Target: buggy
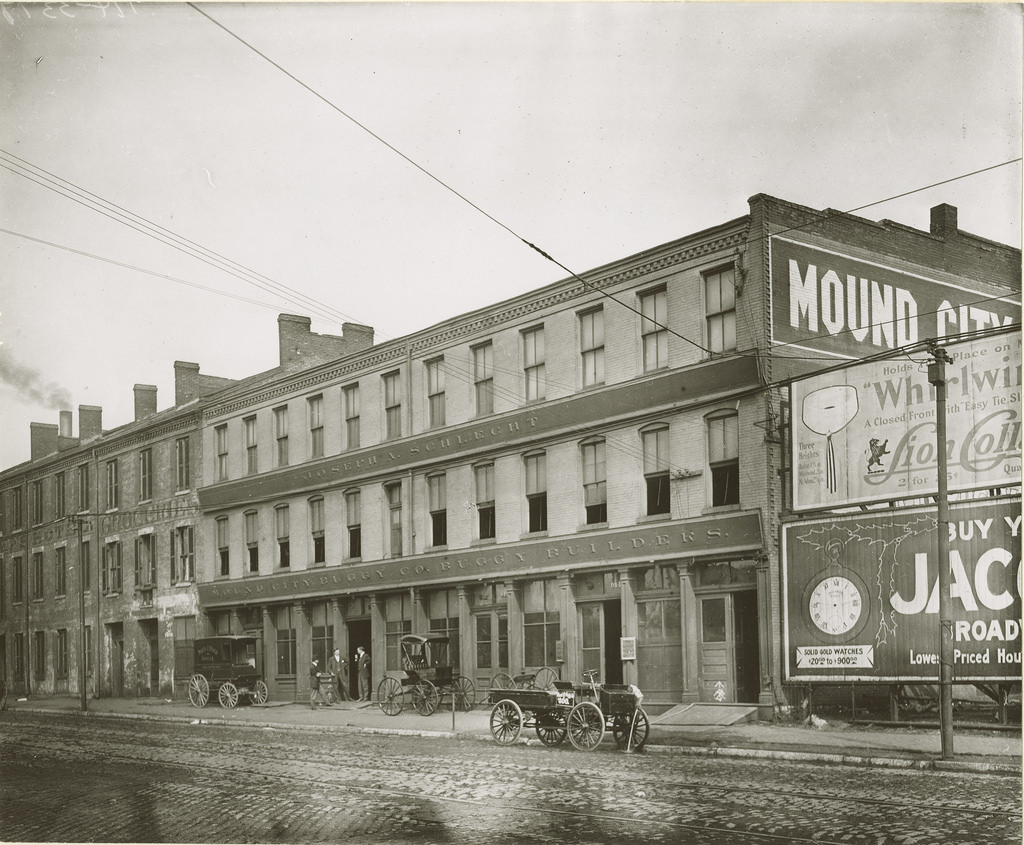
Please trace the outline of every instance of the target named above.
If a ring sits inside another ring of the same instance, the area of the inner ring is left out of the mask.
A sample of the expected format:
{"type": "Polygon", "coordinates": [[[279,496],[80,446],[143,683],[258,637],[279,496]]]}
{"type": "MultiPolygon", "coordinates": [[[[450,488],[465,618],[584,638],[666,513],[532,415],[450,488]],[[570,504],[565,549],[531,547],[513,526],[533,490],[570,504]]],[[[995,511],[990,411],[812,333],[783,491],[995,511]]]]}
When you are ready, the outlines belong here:
{"type": "Polygon", "coordinates": [[[404,707],[404,689],[408,688],[414,709],[422,715],[430,715],[438,709],[445,696],[450,696],[450,701],[458,710],[467,711],[475,705],[475,687],[470,679],[460,675],[454,675],[449,653],[449,637],[442,634],[417,635],[409,634],[401,637],[400,643],[402,651],[402,670],[388,674],[380,682],[377,689],[377,701],[383,712],[390,716],[398,715],[404,707]]]}
{"type": "Polygon", "coordinates": [[[268,688],[256,667],[256,636],[216,636],[195,640],[193,645],[194,671],[188,681],[188,695],[193,707],[205,707],[212,695],[216,695],[221,707],[234,709],[243,697],[256,704],[264,704],[268,697],[268,688]]]}
{"type": "Polygon", "coordinates": [[[499,744],[510,745],[518,739],[523,729],[533,727],[543,745],[558,746],[568,737],[572,745],[578,749],[588,751],[596,749],[608,729],[612,732],[617,746],[628,751],[641,749],[649,736],[649,720],[641,705],[643,695],[636,687],[628,685],[597,684],[595,671],[584,672],[585,686],[575,687],[569,682],[555,681],[553,689],[491,689],[489,695],[493,705],[490,717],[490,733],[499,744]]]}

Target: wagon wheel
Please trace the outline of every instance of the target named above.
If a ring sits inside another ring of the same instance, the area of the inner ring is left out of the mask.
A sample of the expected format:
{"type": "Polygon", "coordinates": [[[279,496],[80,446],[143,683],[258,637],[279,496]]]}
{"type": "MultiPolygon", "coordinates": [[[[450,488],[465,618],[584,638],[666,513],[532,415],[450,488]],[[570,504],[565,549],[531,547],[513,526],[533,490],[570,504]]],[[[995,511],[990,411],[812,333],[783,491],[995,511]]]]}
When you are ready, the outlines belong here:
{"type": "Polygon", "coordinates": [[[542,743],[546,746],[552,747],[560,745],[565,739],[567,734],[564,723],[559,721],[557,717],[552,714],[542,714],[537,717],[535,728],[538,737],[542,743]]]}
{"type": "Polygon", "coordinates": [[[463,676],[458,676],[453,680],[452,687],[452,692],[455,708],[462,712],[471,710],[475,704],[475,687],[471,680],[463,676]]]}
{"type": "Polygon", "coordinates": [[[218,699],[221,707],[229,709],[236,707],[239,697],[237,688],[232,682],[225,682],[219,687],[218,694],[218,699]]]}
{"type": "Polygon", "coordinates": [[[554,689],[554,682],[558,680],[558,676],[557,672],[549,667],[545,666],[539,669],[534,677],[533,683],[535,688],[544,690],[549,689],[554,689]]]}
{"type": "Polygon", "coordinates": [[[188,693],[190,701],[194,707],[205,707],[209,699],[210,688],[207,679],[201,674],[198,673],[191,676],[188,683],[188,693]]]}
{"type": "Polygon", "coordinates": [[[599,707],[591,702],[582,702],[574,707],[570,712],[566,722],[568,735],[571,743],[578,749],[588,751],[594,750],[600,743],[603,738],[605,729],[604,716],[599,707]]]}
{"type": "Polygon", "coordinates": [[[432,714],[436,711],[439,704],[439,696],[436,688],[433,683],[426,679],[421,679],[412,689],[412,701],[414,709],[421,715],[428,716],[432,714]]]}
{"type": "Polygon", "coordinates": [[[648,716],[641,708],[636,711],[636,720],[634,728],[632,717],[624,716],[616,716],[612,726],[613,736],[618,748],[625,749],[629,740],[631,727],[633,731],[632,740],[629,747],[638,750],[642,748],[647,740],[650,728],[648,716]]]}
{"type": "Polygon", "coordinates": [[[266,683],[262,680],[257,680],[254,684],[252,689],[250,692],[250,696],[252,703],[260,705],[265,704],[269,696],[269,692],[266,683]]]}
{"type": "Polygon", "coordinates": [[[516,683],[510,674],[504,672],[495,675],[491,682],[491,688],[498,689],[516,689],[516,683]]]}
{"type": "Polygon", "coordinates": [[[517,740],[521,732],[524,721],[523,714],[519,706],[513,701],[509,699],[503,699],[493,706],[490,717],[490,730],[496,742],[502,745],[510,745],[517,740]]]}
{"type": "Polygon", "coordinates": [[[403,709],[403,693],[401,683],[395,678],[386,675],[377,687],[377,696],[378,704],[383,712],[390,716],[397,716],[403,709]]]}

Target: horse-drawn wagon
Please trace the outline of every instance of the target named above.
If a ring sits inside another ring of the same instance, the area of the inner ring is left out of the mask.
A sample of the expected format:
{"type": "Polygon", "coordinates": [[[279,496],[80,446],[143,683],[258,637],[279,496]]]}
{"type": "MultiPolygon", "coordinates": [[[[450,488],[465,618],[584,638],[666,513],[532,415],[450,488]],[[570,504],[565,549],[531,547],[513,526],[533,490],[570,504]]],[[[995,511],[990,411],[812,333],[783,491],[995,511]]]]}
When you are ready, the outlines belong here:
{"type": "Polygon", "coordinates": [[[221,706],[225,708],[235,708],[241,699],[248,699],[251,703],[262,704],[268,700],[268,689],[256,667],[256,648],[257,638],[249,636],[214,636],[195,640],[193,645],[194,671],[188,681],[188,696],[193,706],[204,708],[212,696],[216,696],[221,706]]]}
{"type": "Polygon", "coordinates": [[[377,701],[383,712],[394,717],[404,709],[404,694],[408,688],[413,708],[422,715],[430,715],[437,710],[447,695],[457,710],[470,710],[475,705],[475,688],[471,680],[463,676],[455,675],[449,655],[449,637],[442,634],[417,635],[408,634],[401,637],[402,670],[386,674],[377,687],[377,701]]]}

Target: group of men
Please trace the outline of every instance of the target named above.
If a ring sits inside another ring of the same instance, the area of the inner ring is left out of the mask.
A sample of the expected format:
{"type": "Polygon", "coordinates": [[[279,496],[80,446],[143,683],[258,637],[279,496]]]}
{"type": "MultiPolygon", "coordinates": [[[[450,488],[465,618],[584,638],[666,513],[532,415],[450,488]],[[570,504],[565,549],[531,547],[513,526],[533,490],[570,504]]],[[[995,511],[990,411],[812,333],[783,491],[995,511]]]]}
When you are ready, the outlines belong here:
{"type": "MultiPolygon", "coordinates": [[[[325,697],[321,684],[321,679],[324,674],[330,677],[336,698],[340,701],[350,700],[344,677],[348,661],[341,658],[340,649],[336,648],[327,663],[326,674],[320,671],[318,659],[313,659],[310,666],[310,707],[315,710],[317,706],[331,706],[325,697]]],[[[359,701],[370,701],[370,691],[369,656],[363,647],[359,645],[354,656],[357,669],[359,701]]]]}

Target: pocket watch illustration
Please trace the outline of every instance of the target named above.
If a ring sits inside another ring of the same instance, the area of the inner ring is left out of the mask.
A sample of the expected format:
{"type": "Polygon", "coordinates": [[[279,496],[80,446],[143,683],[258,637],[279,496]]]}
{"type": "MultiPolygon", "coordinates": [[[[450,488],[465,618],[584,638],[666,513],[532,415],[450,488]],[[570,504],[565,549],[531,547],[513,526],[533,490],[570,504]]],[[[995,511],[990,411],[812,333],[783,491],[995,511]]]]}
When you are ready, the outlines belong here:
{"type": "Polygon", "coordinates": [[[834,539],[827,542],[824,550],[829,562],[808,584],[804,592],[803,608],[813,633],[829,642],[845,642],[851,640],[862,630],[868,619],[869,597],[866,585],[858,575],[841,564],[840,559],[844,545],[840,540],[834,539]]]}

